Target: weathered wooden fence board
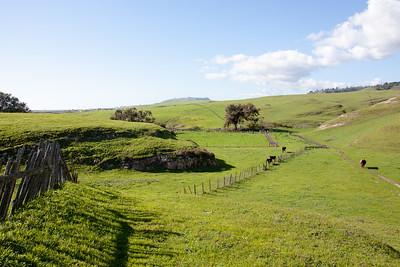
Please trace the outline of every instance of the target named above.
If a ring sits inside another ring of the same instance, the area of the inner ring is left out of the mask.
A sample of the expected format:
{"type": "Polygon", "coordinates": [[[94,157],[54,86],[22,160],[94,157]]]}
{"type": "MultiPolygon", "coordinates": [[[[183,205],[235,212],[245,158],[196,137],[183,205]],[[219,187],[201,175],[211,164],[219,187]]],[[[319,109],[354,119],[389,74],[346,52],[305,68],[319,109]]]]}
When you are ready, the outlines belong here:
{"type": "Polygon", "coordinates": [[[8,160],[5,167],[4,175],[0,175],[0,221],[4,221],[8,217],[11,204],[11,213],[13,213],[19,208],[37,196],[42,194],[51,189],[59,188],[65,181],[77,182],[77,172],[70,173],[66,164],[62,158],[59,143],[48,141],[50,142],[41,142],[34,148],[29,153],[25,162],[23,171],[20,170],[24,154],[26,150],[24,147],[18,150],[16,157],[8,160]],[[17,184],[18,179],[22,180],[17,184]]]}

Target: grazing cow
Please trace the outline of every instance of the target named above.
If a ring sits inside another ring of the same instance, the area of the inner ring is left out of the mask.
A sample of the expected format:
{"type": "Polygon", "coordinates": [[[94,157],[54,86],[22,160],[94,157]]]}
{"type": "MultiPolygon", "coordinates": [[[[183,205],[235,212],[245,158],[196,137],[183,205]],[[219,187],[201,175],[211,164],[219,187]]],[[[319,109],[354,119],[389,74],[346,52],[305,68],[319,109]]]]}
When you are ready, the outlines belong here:
{"type": "Polygon", "coordinates": [[[286,146],[282,147],[282,152],[283,154],[286,150],[286,147],[284,147],[286,146]]]}
{"type": "Polygon", "coordinates": [[[360,162],[360,167],[363,168],[364,168],[366,164],[366,160],[364,159],[360,160],[359,164],[360,162]]]}

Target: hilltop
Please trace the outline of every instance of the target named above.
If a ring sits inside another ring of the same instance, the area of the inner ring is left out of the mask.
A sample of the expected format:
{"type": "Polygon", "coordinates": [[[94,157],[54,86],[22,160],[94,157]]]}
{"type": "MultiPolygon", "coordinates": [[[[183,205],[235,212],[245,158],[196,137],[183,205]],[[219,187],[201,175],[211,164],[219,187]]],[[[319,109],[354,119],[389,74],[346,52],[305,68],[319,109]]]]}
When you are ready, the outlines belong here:
{"type": "Polygon", "coordinates": [[[185,104],[189,103],[200,102],[211,101],[211,99],[207,97],[186,97],[184,98],[176,98],[168,99],[158,103],[157,103],[153,105],[168,105],[185,104]]]}

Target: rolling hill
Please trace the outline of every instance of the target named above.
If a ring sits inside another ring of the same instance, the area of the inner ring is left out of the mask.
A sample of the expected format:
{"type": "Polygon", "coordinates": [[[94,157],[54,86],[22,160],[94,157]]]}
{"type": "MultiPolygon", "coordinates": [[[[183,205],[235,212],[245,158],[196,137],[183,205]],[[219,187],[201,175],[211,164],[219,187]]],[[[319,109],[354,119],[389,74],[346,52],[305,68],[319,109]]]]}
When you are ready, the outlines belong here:
{"type": "Polygon", "coordinates": [[[366,89],[356,92],[328,94],[324,93],[297,95],[275,96],[233,101],[217,101],[202,103],[183,103],[179,105],[165,106],[149,106],[145,109],[150,109],[159,123],[167,124],[167,127],[188,129],[196,127],[206,129],[223,127],[224,119],[224,110],[227,105],[233,103],[244,103],[251,102],[261,109],[261,114],[266,122],[272,122],[282,126],[297,128],[310,128],[317,127],[326,121],[334,118],[346,112],[347,113],[387,100],[392,97],[399,95],[399,91],[394,89],[382,91],[371,89],[366,89]]]}
{"type": "Polygon", "coordinates": [[[68,139],[69,143],[62,150],[70,158],[117,157],[132,153],[139,156],[192,147],[201,147],[215,153],[221,168],[186,171],[138,171],[119,168],[107,169],[91,168],[89,164],[74,163],[79,172],[79,184],[66,184],[62,189],[49,192],[33,201],[0,226],[0,266],[137,266],[141,265],[172,266],[400,266],[400,190],[376,175],[383,175],[399,182],[400,124],[399,90],[380,91],[368,89],[347,93],[277,96],[235,101],[183,103],[161,106],[156,105],[145,107],[152,110],[158,122],[174,128],[186,129],[171,136],[168,130],[155,124],[133,123],[109,120],[112,111],[98,111],[62,114],[0,114],[0,148],[4,150],[43,138],[68,139]],[[221,188],[205,194],[185,194],[183,188],[198,188],[221,185],[225,179],[263,163],[268,156],[282,156],[281,147],[269,147],[265,136],[261,133],[213,131],[223,125],[225,106],[230,103],[244,103],[251,102],[260,107],[265,120],[279,127],[270,131],[273,138],[282,146],[286,146],[288,154],[301,151],[296,157],[276,165],[232,186],[221,188]],[[313,146],[315,141],[328,145],[328,148],[304,149],[313,146]],[[367,169],[360,168],[357,163],[361,157],[367,159],[367,169]]]}

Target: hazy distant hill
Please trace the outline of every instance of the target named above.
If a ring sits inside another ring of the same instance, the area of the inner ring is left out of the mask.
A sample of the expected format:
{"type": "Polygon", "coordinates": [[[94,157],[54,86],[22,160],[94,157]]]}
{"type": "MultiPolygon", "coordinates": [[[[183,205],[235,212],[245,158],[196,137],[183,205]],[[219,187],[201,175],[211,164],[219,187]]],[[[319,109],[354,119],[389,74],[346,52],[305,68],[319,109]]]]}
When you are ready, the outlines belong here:
{"type": "Polygon", "coordinates": [[[159,105],[169,105],[185,103],[189,102],[206,101],[211,101],[211,99],[207,97],[186,97],[184,98],[175,98],[166,100],[156,104],[159,105]]]}

